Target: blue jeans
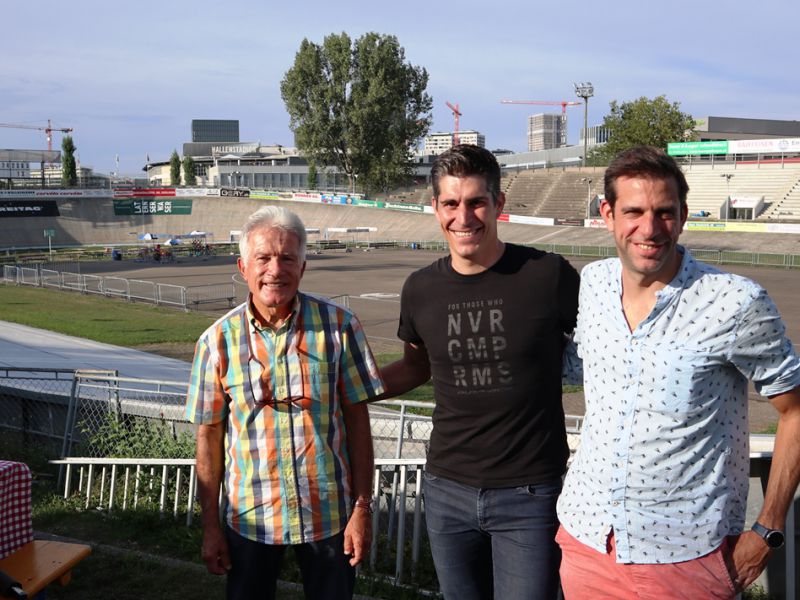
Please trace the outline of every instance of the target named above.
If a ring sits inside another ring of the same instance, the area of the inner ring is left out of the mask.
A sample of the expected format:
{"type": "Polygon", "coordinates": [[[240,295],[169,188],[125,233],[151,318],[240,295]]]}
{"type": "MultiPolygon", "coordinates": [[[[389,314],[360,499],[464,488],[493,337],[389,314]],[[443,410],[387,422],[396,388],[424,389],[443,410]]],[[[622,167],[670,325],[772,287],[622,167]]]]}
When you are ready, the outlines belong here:
{"type": "Polygon", "coordinates": [[[342,533],[320,541],[288,546],[263,544],[246,539],[226,526],[226,534],[232,567],[227,575],[226,596],[228,600],[274,600],[276,596],[276,586],[284,553],[287,548],[293,548],[302,576],[305,598],[312,600],[348,600],[352,599],[355,580],[355,569],[349,565],[349,558],[344,555],[344,537],[342,533]]]}
{"type": "Polygon", "coordinates": [[[446,600],[482,600],[494,598],[498,600],[556,599],[559,587],[558,572],[561,556],[555,537],[558,528],[556,501],[561,489],[561,480],[542,484],[508,488],[476,488],[426,473],[424,477],[424,502],[427,527],[434,562],[441,589],[446,600]]]}

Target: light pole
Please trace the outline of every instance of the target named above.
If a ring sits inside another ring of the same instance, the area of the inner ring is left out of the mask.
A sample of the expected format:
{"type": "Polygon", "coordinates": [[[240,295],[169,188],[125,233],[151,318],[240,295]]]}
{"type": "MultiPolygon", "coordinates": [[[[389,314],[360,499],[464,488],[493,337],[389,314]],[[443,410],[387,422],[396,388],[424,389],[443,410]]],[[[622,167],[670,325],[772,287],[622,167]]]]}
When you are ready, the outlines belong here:
{"type": "Polygon", "coordinates": [[[587,193],[586,214],[587,219],[591,218],[591,214],[590,209],[592,198],[591,192],[592,178],[585,177],[581,179],[581,182],[585,182],[587,185],[587,193]]]}
{"type": "Polygon", "coordinates": [[[592,82],[582,82],[573,84],[574,86],[576,95],[584,100],[584,148],[582,166],[585,167],[586,163],[588,147],[588,99],[593,96],[594,92],[592,82]]]}
{"type": "Polygon", "coordinates": [[[730,184],[730,179],[735,175],[732,173],[726,173],[719,176],[726,178],[726,196],[727,194],[725,205],[725,220],[727,224],[729,218],[730,204],[730,192],[729,188],[730,184]]]}

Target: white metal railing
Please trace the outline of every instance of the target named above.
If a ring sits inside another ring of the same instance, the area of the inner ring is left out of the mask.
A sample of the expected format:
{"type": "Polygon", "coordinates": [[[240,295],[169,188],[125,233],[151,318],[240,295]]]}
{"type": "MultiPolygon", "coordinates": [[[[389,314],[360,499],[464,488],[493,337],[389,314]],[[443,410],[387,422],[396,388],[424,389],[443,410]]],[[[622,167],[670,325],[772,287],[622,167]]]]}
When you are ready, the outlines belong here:
{"type": "MultiPolygon", "coordinates": [[[[76,493],[82,497],[85,508],[95,507],[110,511],[133,509],[147,503],[157,505],[160,515],[170,512],[176,520],[184,510],[186,526],[191,525],[198,509],[195,459],[94,458],[74,457],[49,461],[66,469],[63,492],[65,500],[76,493]]],[[[393,580],[400,584],[405,576],[407,555],[411,562],[410,573],[412,577],[417,573],[424,534],[421,484],[426,460],[422,458],[410,459],[376,459],[373,483],[373,538],[369,556],[370,567],[375,570],[380,552],[386,552],[395,556],[393,580]],[[411,542],[408,550],[409,530],[411,542]]]]}

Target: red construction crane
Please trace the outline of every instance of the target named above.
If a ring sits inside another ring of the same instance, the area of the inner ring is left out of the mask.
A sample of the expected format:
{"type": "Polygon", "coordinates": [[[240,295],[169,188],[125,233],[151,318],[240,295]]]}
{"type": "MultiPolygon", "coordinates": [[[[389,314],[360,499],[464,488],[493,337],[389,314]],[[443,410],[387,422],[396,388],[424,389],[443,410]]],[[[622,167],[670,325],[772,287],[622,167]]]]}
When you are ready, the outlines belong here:
{"type": "Polygon", "coordinates": [[[555,101],[511,100],[501,100],[501,104],[515,104],[538,105],[551,105],[556,106],[560,105],[562,108],[562,114],[566,114],[566,110],[567,106],[577,106],[582,104],[581,102],[571,101],[555,101]]]}
{"type": "Polygon", "coordinates": [[[450,108],[453,113],[454,117],[454,125],[453,144],[454,146],[460,144],[459,135],[459,118],[462,114],[459,109],[459,104],[457,103],[454,105],[447,101],[446,100],[446,105],[450,108]]]}
{"type": "Polygon", "coordinates": [[[60,128],[52,127],[50,119],[48,119],[47,127],[21,124],[10,124],[0,123],[0,127],[24,129],[29,129],[45,131],[48,145],[48,151],[52,151],[52,131],[58,131],[64,133],[69,133],[74,130],[71,128],[60,128]]]}

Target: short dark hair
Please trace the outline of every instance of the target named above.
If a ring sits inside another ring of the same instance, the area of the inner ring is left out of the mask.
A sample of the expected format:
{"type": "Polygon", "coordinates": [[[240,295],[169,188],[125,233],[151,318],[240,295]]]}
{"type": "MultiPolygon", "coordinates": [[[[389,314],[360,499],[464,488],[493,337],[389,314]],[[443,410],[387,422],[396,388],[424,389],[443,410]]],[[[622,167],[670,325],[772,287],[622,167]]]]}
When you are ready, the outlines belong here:
{"type": "Polygon", "coordinates": [[[439,155],[433,163],[431,174],[434,197],[438,200],[440,192],[440,179],[446,176],[460,177],[479,176],[485,178],[486,188],[495,203],[500,195],[500,180],[501,172],[500,167],[494,155],[489,151],[476,145],[460,144],[453,147],[439,155]]]}
{"type": "Polygon", "coordinates": [[[650,146],[637,146],[621,152],[617,155],[605,171],[604,180],[604,190],[605,198],[613,210],[617,197],[615,184],[617,179],[621,177],[647,177],[657,179],[674,179],[677,186],[681,209],[686,208],[689,187],[684,174],[675,160],[660,149],[650,146]]]}

